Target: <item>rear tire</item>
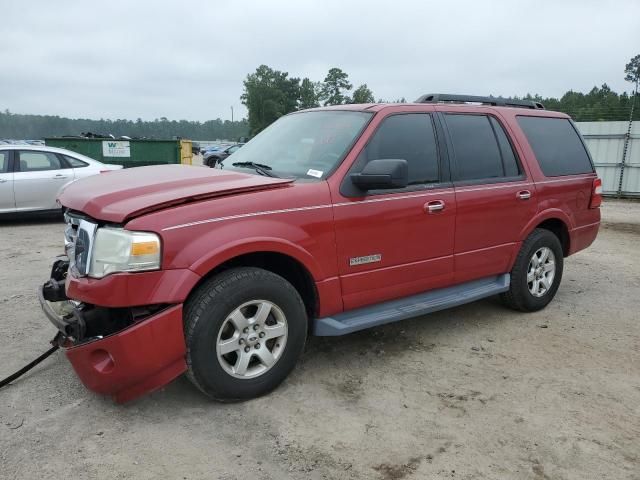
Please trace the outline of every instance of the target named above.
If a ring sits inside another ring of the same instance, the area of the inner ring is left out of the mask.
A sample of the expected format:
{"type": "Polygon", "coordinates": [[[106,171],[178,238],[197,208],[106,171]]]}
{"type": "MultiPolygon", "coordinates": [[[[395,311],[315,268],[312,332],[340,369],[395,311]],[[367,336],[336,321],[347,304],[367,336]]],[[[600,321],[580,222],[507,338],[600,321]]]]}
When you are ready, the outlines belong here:
{"type": "Polygon", "coordinates": [[[308,324],[305,306],[296,289],[282,277],[263,269],[242,267],[228,270],[205,282],[185,304],[185,334],[187,349],[188,378],[205,394],[217,400],[229,402],[253,398],[266,394],[278,386],[288,375],[294,367],[304,348],[308,324]]]}
{"type": "Polygon", "coordinates": [[[560,284],[563,271],[563,253],[562,246],[557,236],[547,229],[536,229],[524,241],[516,259],[511,274],[510,290],[501,295],[501,299],[509,307],[519,311],[530,312],[540,310],[548,305],[554,297],[560,284]]]}

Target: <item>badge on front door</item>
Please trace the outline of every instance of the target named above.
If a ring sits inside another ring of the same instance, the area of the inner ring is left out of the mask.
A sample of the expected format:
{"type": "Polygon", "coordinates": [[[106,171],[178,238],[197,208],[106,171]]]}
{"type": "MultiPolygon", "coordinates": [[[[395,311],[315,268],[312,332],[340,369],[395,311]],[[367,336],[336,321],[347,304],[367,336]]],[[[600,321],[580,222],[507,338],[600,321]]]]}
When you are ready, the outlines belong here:
{"type": "Polygon", "coordinates": [[[350,258],[349,262],[350,266],[354,266],[371,263],[380,262],[382,257],[381,253],[370,255],[350,258]]]}

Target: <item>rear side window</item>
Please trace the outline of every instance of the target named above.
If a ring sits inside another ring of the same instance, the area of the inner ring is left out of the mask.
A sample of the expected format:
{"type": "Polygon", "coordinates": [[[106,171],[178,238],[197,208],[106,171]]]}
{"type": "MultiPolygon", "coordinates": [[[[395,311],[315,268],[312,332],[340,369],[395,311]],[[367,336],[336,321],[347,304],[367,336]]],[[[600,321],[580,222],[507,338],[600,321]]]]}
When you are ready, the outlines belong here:
{"type": "Polygon", "coordinates": [[[65,155],[63,155],[66,162],[73,168],[78,168],[87,167],[89,164],[76,158],[65,155]]]}
{"type": "MultiPolygon", "coordinates": [[[[501,152],[496,134],[488,117],[484,115],[445,114],[446,125],[450,134],[456,163],[456,172],[455,179],[461,181],[496,178],[508,176],[505,172],[501,152]]],[[[512,161],[516,161],[511,150],[512,161]]],[[[502,127],[498,125],[500,132],[502,127]]]]}
{"type": "Polygon", "coordinates": [[[593,173],[593,168],[586,150],[578,134],[568,119],[544,117],[517,116],[520,126],[523,130],[545,176],[549,177],[587,173],[593,173]]]}
{"type": "Polygon", "coordinates": [[[9,156],[9,152],[7,151],[0,151],[0,173],[4,173],[8,172],[9,156]]]}
{"type": "Polygon", "coordinates": [[[366,157],[366,163],[378,159],[405,159],[408,164],[409,185],[413,185],[439,182],[439,174],[438,153],[433,123],[430,114],[399,114],[386,118],[376,132],[363,153],[366,157]]]}
{"type": "Polygon", "coordinates": [[[59,159],[55,154],[49,152],[29,151],[19,151],[19,171],[24,172],[42,171],[51,170],[57,170],[63,168],[59,159]]]}

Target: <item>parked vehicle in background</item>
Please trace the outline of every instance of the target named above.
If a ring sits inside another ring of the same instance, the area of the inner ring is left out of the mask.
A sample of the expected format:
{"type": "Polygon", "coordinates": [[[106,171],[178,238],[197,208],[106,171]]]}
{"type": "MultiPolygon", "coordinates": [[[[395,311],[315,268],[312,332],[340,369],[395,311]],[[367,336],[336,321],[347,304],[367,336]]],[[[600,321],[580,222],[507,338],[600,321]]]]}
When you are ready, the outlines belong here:
{"type": "Polygon", "coordinates": [[[201,149],[201,153],[203,156],[207,154],[208,153],[221,150],[227,147],[229,145],[227,144],[219,144],[217,145],[211,145],[201,149]]]}
{"type": "Polygon", "coordinates": [[[0,214],[14,214],[20,212],[51,211],[60,211],[60,207],[56,201],[57,196],[70,183],[81,178],[113,170],[120,170],[122,166],[102,163],[90,158],[71,151],[52,147],[26,145],[0,145],[0,214]]]}
{"type": "Polygon", "coordinates": [[[203,160],[203,164],[210,167],[214,167],[221,162],[241,148],[245,144],[235,144],[219,150],[212,151],[204,154],[203,160]]]}
{"type": "Polygon", "coordinates": [[[554,297],[562,279],[564,258],[591,245],[600,226],[601,185],[588,152],[569,116],[545,110],[540,104],[487,97],[427,95],[410,104],[341,105],[296,112],[280,118],[233,155],[223,168],[205,171],[177,166],[162,166],[93,177],[67,187],[59,199],[67,210],[66,259],[58,259],[39,295],[44,314],[59,328],[58,340],[86,387],[124,402],[162,386],[183,373],[207,396],[226,401],[246,399],[267,393],[284,381],[303,351],[307,335],[341,335],[497,295],[512,309],[528,312],[544,309],[554,297]]]}

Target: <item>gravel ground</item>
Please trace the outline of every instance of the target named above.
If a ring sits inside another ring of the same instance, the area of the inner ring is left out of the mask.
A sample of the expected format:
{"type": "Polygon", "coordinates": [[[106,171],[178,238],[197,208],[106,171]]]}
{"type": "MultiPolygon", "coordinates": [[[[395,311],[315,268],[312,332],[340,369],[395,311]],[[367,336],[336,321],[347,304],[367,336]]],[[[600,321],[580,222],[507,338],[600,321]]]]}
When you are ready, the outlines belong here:
{"type": "MultiPolygon", "coordinates": [[[[23,378],[0,391],[0,477],[15,479],[103,478],[262,479],[412,479],[435,478],[476,479],[640,479],[640,326],[637,301],[640,296],[640,203],[607,201],[603,208],[603,228],[593,247],[568,259],[562,285],[555,300],[544,311],[533,314],[513,313],[493,299],[340,338],[311,338],[301,362],[289,379],[273,395],[240,404],[224,405],[208,401],[183,378],[144,399],[122,406],[88,392],[79,382],[62,352],[58,352],[23,378]]],[[[44,351],[55,330],[41,314],[33,289],[48,275],[52,257],[61,251],[63,224],[45,220],[0,223],[0,282],[0,377],[10,374],[44,351]]]]}

